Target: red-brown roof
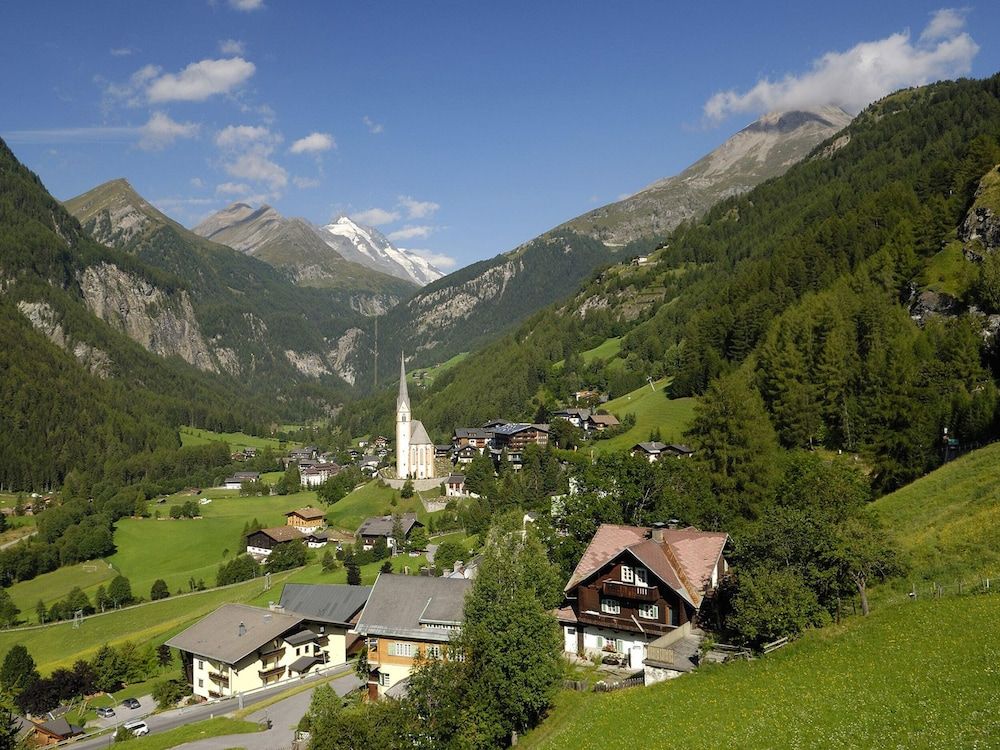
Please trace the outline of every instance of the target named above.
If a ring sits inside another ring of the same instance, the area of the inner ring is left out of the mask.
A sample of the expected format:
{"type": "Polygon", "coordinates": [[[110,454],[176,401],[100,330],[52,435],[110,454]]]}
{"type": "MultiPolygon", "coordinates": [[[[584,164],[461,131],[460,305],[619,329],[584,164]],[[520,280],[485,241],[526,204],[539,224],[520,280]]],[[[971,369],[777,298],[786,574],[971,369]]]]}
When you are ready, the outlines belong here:
{"type": "Polygon", "coordinates": [[[325,515],[323,511],[319,509],[311,507],[306,507],[287,512],[285,515],[288,516],[296,515],[306,520],[322,519],[325,515]]]}
{"type": "Polygon", "coordinates": [[[627,551],[662,581],[673,588],[694,606],[699,606],[704,592],[728,538],[726,532],[703,532],[693,527],[682,529],[663,529],[663,543],[650,539],[651,528],[608,524],[603,524],[598,529],[583,555],[565,588],[567,592],[601,569],[605,565],[627,551]]]}

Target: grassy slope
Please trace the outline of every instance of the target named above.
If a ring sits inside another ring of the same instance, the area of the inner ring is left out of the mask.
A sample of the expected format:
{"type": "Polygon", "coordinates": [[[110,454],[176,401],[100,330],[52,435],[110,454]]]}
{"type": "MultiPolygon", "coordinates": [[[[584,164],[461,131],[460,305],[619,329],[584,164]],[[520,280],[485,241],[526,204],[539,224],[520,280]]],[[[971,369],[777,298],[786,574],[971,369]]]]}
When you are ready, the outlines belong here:
{"type": "Polygon", "coordinates": [[[188,743],[212,737],[251,733],[262,731],[261,724],[222,717],[218,717],[168,731],[128,740],[123,743],[116,743],[115,747],[124,748],[142,748],[142,750],[167,750],[188,743]]]}
{"type": "Polygon", "coordinates": [[[978,275],[977,266],[967,259],[962,252],[962,244],[957,240],[950,243],[929,260],[921,276],[920,283],[928,289],[962,299],[976,282],[978,275]]]}
{"type": "Polygon", "coordinates": [[[667,381],[663,380],[655,383],[655,389],[645,386],[621,397],[608,402],[603,408],[622,419],[629,412],[634,413],[636,417],[636,426],[626,432],[609,440],[595,441],[591,444],[598,452],[604,453],[629,449],[635,443],[648,440],[652,428],[659,427],[664,442],[683,442],[683,433],[688,427],[693,417],[694,398],[668,399],[663,391],[667,381]]]}
{"type": "Polygon", "coordinates": [[[538,731],[527,736],[519,747],[574,750],[689,746],[695,737],[698,748],[886,748],[993,747],[1000,734],[1000,707],[995,666],[1000,658],[1000,641],[983,637],[983,625],[1000,618],[1000,595],[922,601],[877,611],[867,620],[856,618],[843,625],[809,633],[798,642],[764,659],[712,668],[649,689],[632,689],[609,695],[589,694],[563,695],[554,713],[538,731]]]}
{"type": "Polygon", "coordinates": [[[431,367],[422,368],[418,368],[408,373],[408,381],[413,382],[418,382],[418,375],[422,375],[424,383],[428,385],[433,383],[434,379],[451,369],[469,356],[469,352],[462,352],[441,363],[431,367]]]}
{"type": "Polygon", "coordinates": [[[960,576],[968,580],[977,576],[1000,577],[1000,444],[993,444],[964,456],[899,490],[876,501],[873,506],[910,560],[913,578],[950,583],[960,576]]]}
{"type": "Polygon", "coordinates": [[[64,567],[10,587],[8,591],[15,604],[21,611],[21,619],[37,622],[34,611],[38,601],[42,600],[47,606],[65,597],[75,586],[89,592],[95,590],[101,584],[107,585],[116,572],[100,559],[91,562],[64,567]]]}
{"type": "Polygon", "coordinates": [[[298,445],[272,438],[265,438],[253,436],[241,432],[233,433],[220,433],[193,427],[182,427],[179,432],[182,446],[201,445],[216,441],[224,441],[234,450],[249,447],[262,449],[270,446],[275,452],[298,445]]]}

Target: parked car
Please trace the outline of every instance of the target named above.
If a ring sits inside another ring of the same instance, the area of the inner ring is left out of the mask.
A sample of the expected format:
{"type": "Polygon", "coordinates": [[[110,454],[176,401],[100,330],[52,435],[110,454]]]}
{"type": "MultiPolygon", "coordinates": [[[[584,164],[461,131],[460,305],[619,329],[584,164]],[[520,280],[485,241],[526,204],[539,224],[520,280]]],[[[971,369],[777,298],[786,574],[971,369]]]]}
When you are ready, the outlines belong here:
{"type": "Polygon", "coordinates": [[[143,720],[133,720],[135,721],[124,722],[123,727],[135,736],[142,736],[149,733],[148,725],[143,720]]]}
{"type": "Polygon", "coordinates": [[[96,713],[99,718],[110,718],[116,716],[114,709],[109,707],[100,707],[96,709],[96,713]]]}
{"type": "Polygon", "coordinates": [[[122,703],[123,706],[130,709],[136,709],[140,708],[140,702],[135,698],[126,698],[122,703]]]}

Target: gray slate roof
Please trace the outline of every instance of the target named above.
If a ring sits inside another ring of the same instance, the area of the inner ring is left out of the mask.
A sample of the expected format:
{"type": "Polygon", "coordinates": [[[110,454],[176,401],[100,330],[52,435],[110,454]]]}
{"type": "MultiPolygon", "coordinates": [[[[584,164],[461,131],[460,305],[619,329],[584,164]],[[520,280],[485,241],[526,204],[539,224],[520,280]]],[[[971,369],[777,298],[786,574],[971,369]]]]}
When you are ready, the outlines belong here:
{"type": "Polygon", "coordinates": [[[272,612],[266,609],[239,604],[225,604],[198,622],[167,641],[166,645],[197,655],[220,661],[226,664],[234,664],[270,641],[299,626],[304,619],[301,615],[272,612]],[[241,622],[245,628],[243,636],[239,635],[241,622]]]}
{"type": "MultiPolygon", "coordinates": [[[[380,536],[391,537],[394,523],[392,514],[378,517],[371,517],[365,520],[357,532],[359,536],[380,536]]],[[[416,514],[411,512],[402,514],[401,519],[401,525],[404,536],[408,535],[414,526],[419,525],[423,526],[417,519],[416,514]]]]}
{"type": "Polygon", "coordinates": [[[411,425],[410,444],[411,446],[418,445],[431,445],[433,444],[424,426],[420,420],[414,420],[409,424],[411,425]]]}
{"type": "Polygon", "coordinates": [[[367,636],[392,636],[430,641],[447,642],[454,631],[439,627],[425,627],[429,625],[445,625],[460,626],[464,619],[463,613],[465,597],[471,586],[470,580],[419,576],[406,576],[390,574],[380,574],[355,629],[360,634],[367,636]]]}
{"type": "Polygon", "coordinates": [[[286,612],[299,615],[311,621],[333,624],[347,627],[354,616],[364,607],[372,590],[372,586],[359,586],[324,584],[297,584],[289,583],[284,586],[280,601],[286,612]]]}

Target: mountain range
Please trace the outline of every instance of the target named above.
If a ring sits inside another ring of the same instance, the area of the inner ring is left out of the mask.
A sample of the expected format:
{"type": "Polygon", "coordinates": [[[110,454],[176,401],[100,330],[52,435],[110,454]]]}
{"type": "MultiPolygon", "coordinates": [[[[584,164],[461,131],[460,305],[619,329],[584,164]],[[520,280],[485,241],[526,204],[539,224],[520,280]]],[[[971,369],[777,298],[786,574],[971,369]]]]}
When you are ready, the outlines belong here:
{"type": "MultiPolygon", "coordinates": [[[[675,177],[664,179],[628,198],[571,220],[511,251],[468,266],[427,285],[386,314],[378,349],[396,352],[404,348],[417,365],[439,363],[463,351],[474,350],[510,330],[534,312],[573,293],[596,268],[622,258],[634,257],[657,247],[667,233],[682,222],[700,216],[721,198],[742,193],[765,180],[783,173],[820,144],[832,137],[850,122],[850,115],[832,106],[815,110],[773,113],[760,118],[675,177]]],[[[352,368],[359,373],[371,373],[373,343],[359,337],[352,368]]]]}

